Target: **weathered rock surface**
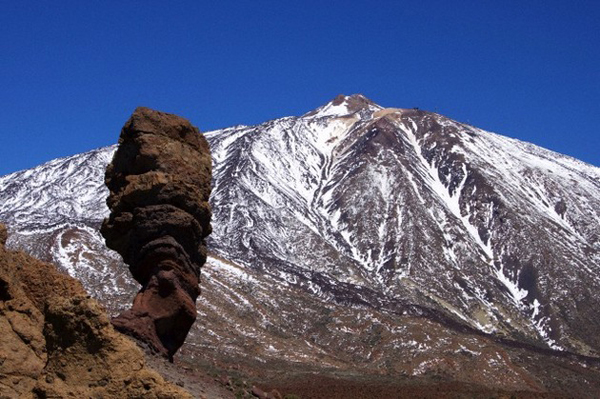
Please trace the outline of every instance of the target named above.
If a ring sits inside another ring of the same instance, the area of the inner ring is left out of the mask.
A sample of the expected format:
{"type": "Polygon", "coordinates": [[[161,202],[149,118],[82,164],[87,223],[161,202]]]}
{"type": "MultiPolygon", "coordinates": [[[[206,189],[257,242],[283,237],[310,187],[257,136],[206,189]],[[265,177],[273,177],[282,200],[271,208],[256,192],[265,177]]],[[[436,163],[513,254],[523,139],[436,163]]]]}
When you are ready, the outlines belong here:
{"type": "Polygon", "coordinates": [[[180,388],[165,382],[160,375],[146,367],[143,353],[132,341],[115,331],[102,307],[88,296],[77,280],[59,273],[52,265],[39,261],[20,252],[8,251],[0,244],[0,334],[2,341],[0,348],[0,397],[50,398],[69,397],[174,398],[191,397],[187,392],[180,388]]]}
{"type": "Polygon", "coordinates": [[[128,265],[133,276],[142,286],[134,300],[132,308],[112,320],[117,329],[146,343],[154,351],[171,358],[184,342],[188,332],[196,318],[196,298],[200,294],[199,283],[200,267],[205,263],[207,251],[204,239],[211,233],[210,219],[211,213],[208,201],[211,189],[211,159],[208,143],[195,127],[182,117],[138,107],[121,131],[118,149],[106,172],[106,184],[110,191],[107,203],[112,213],[104,222],[101,231],[106,240],[107,246],[119,252],[128,265]]]}

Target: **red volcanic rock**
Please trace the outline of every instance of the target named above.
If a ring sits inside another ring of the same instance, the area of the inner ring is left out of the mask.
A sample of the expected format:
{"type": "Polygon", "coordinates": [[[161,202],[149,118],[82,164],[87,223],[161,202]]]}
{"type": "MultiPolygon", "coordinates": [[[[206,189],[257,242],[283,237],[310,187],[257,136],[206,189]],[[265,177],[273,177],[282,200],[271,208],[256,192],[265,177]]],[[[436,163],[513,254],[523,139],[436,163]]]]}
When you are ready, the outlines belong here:
{"type": "Polygon", "coordinates": [[[205,239],[211,232],[210,220],[211,212],[208,201],[211,189],[211,158],[207,141],[187,119],[145,108],[137,108],[122,129],[116,153],[106,172],[106,184],[110,191],[107,202],[112,214],[104,221],[101,231],[106,240],[107,246],[119,252],[128,265],[133,276],[142,286],[134,300],[132,308],[112,320],[117,329],[146,343],[151,349],[172,359],[175,352],[181,347],[196,317],[195,300],[200,293],[199,284],[200,267],[206,262],[206,248],[205,239]]]}

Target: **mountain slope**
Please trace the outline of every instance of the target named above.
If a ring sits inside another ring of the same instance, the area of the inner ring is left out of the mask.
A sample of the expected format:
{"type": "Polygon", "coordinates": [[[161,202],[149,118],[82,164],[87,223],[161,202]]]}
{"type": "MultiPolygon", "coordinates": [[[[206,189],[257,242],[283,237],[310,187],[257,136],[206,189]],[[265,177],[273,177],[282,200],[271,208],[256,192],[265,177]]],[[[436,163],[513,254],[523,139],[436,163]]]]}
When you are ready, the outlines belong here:
{"type": "MultiPolygon", "coordinates": [[[[504,346],[529,348],[542,356],[575,356],[571,367],[591,367],[581,356],[596,357],[600,350],[600,299],[596,294],[600,287],[600,169],[526,143],[489,133],[430,112],[413,109],[382,108],[360,95],[342,96],[300,117],[281,118],[255,126],[239,126],[206,133],[213,154],[213,233],[208,243],[213,255],[204,268],[199,318],[183,354],[197,360],[200,352],[216,361],[285,362],[310,369],[324,367],[413,375],[461,370],[453,378],[494,385],[494,377],[479,381],[484,372],[468,376],[468,370],[488,370],[491,374],[514,369],[517,377],[503,379],[510,389],[544,389],[530,381],[531,373],[514,362],[522,353],[504,346]],[[467,351],[477,352],[478,366],[467,362],[467,351]]],[[[103,172],[114,150],[113,146],[43,164],[37,168],[0,178],[0,219],[8,224],[12,232],[9,244],[55,262],[81,281],[115,313],[128,306],[135,288],[117,256],[105,248],[97,229],[106,212],[103,172]]]]}
{"type": "Polygon", "coordinates": [[[586,353],[598,353],[598,335],[582,333],[597,330],[600,325],[591,326],[598,303],[593,294],[599,287],[599,272],[600,170],[549,151],[454,122],[439,115],[417,110],[381,109],[360,96],[342,98],[300,118],[286,118],[254,127],[242,127],[207,133],[215,159],[214,219],[216,228],[213,249],[229,259],[277,274],[289,269],[322,273],[333,285],[337,280],[373,289],[387,299],[433,307],[482,331],[501,333],[533,341],[544,341],[549,347],[565,347],[586,353]]]}

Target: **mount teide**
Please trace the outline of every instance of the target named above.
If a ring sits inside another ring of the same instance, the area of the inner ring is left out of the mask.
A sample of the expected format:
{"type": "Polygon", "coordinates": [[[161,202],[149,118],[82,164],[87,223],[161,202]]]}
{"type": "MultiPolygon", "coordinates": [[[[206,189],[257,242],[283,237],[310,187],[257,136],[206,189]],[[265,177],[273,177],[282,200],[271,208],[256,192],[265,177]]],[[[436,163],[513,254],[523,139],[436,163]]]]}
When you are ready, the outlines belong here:
{"type": "MultiPolygon", "coordinates": [[[[493,134],[423,110],[382,108],[361,95],[343,96],[300,117],[281,118],[255,126],[239,126],[206,133],[213,154],[213,233],[208,244],[213,256],[204,268],[198,321],[182,355],[189,361],[206,361],[275,370],[283,364],[297,370],[329,370],[388,376],[435,376],[509,390],[561,390],[557,381],[568,372],[584,392],[600,387],[596,358],[600,356],[600,181],[600,169],[530,144],[493,134]],[[546,367],[535,366],[543,359],[546,367]]],[[[57,264],[82,282],[115,313],[127,306],[135,289],[117,255],[106,249],[97,230],[106,213],[103,173],[115,147],[109,147],[62,159],[0,178],[0,218],[12,231],[9,243],[57,264]]]]}

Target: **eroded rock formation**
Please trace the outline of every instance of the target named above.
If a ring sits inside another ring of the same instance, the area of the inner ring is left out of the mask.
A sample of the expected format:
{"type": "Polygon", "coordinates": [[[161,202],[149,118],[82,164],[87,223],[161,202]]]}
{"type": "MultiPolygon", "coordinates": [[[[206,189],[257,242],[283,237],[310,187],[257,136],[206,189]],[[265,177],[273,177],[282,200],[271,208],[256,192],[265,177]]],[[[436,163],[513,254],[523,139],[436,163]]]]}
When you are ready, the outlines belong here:
{"type": "Polygon", "coordinates": [[[107,246],[119,252],[128,265],[133,276],[142,286],[134,300],[132,308],[112,320],[117,329],[146,343],[152,350],[171,358],[184,342],[188,332],[196,318],[196,298],[200,294],[199,283],[200,267],[206,262],[206,247],[204,239],[211,233],[210,221],[211,213],[208,201],[211,188],[211,159],[207,141],[189,121],[178,116],[138,107],[121,131],[118,149],[106,172],[106,184],[110,191],[107,203],[111,211],[110,217],[104,221],[101,231],[106,240],[107,246]]]}
{"type": "MultiPolygon", "coordinates": [[[[57,271],[54,266],[42,262],[20,252],[9,251],[0,245],[0,397],[51,398],[132,397],[157,398],[192,398],[185,390],[165,382],[160,375],[146,367],[143,353],[134,343],[114,330],[107,315],[99,304],[88,296],[78,281],[57,271]]],[[[0,232],[6,231],[0,224],[0,232]]]]}

